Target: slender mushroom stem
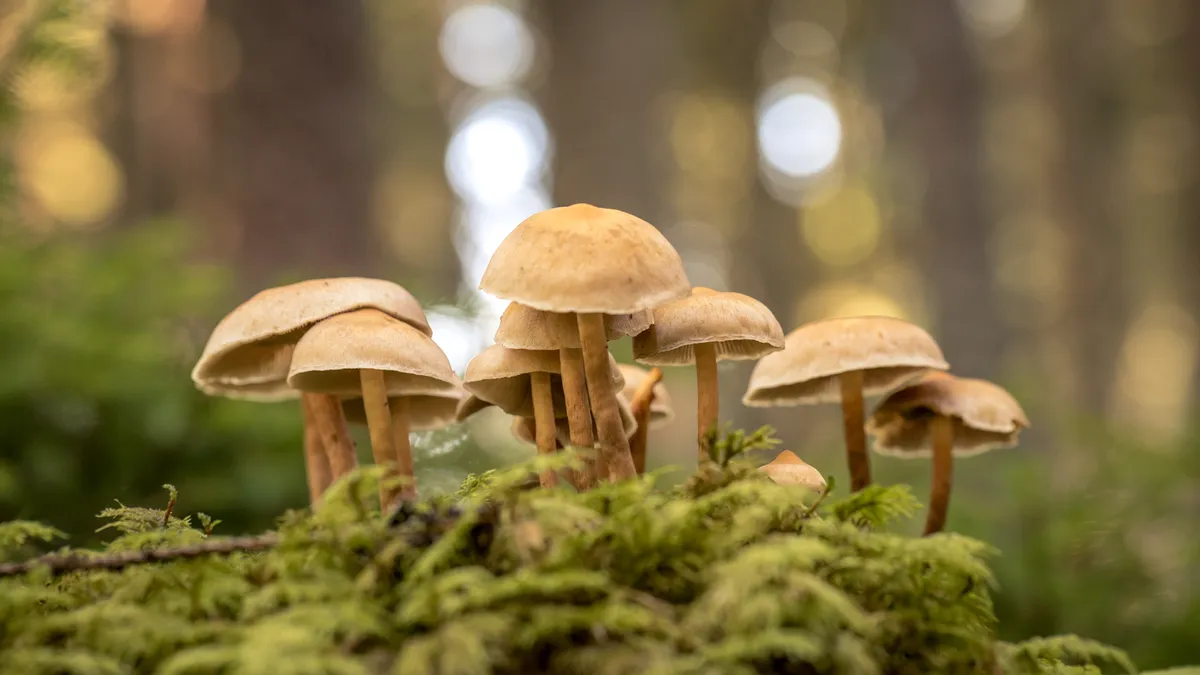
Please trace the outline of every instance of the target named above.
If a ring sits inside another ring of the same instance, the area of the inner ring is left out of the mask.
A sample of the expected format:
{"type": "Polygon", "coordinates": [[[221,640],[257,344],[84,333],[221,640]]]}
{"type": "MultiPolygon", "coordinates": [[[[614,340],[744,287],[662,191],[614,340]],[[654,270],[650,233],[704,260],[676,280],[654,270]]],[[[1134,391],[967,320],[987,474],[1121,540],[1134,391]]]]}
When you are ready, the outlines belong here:
{"type": "Polygon", "coordinates": [[[650,408],[654,399],[654,387],[662,380],[662,371],[658,368],[653,368],[638,386],[634,393],[631,405],[634,417],[637,422],[637,430],[630,442],[630,449],[635,469],[640,476],[645,473],[645,467],[650,415],[650,408]]]}
{"type": "Polygon", "coordinates": [[[947,516],[952,484],[954,425],[950,417],[938,415],[931,420],[931,428],[933,459],[933,469],[930,504],[924,531],[925,536],[939,532],[944,528],[947,516]]]}
{"type": "MultiPolygon", "coordinates": [[[[544,372],[531,373],[532,397],[534,416],[535,439],[539,455],[550,455],[556,453],[557,431],[554,417],[553,404],[549,374],[544,372]]],[[[556,487],[558,483],[558,474],[552,470],[545,470],[538,476],[542,487],[556,487]]]]}
{"type": "Polygon", "coordinates": [[[702,464],[709,460],[707,441],[708,433],[717,426],[719,411],[719,397],[716,354],[715,345],[708,343],[694,345],[698,403],[698,461],[702,464]]]}
{"type": "Polygon", "coordinates": [[[871,482],[869,458],[867,454],[864,418],[863,384],[864,376],[863,371],[850,371],[839,376],[847,457],[851,478],[851,491],[856,492],[868,486],[871,482]]]}
{"type": "MultiPolygon", "coordinates": [[[[564,348],[560,350],[560,366],[570,433],[571,445],[578,448],[591,449],[595,444],[595,439],[583,359],[582,349],[564,348]]],[[[584,458],[584,469],[576,473],[576,487],[581,490],[590,488],[601,474],[597,471],[596,462],[590,458],[584,458]]]]}
{"type": "Polygon", "coordinates": [[[307,394],[316,424],[330,467],[333,480],[338,480],[352,471],[357,465],[357,457],[349,432],[340,400],[335,395],[321,394],[307,394]]]}
{"type": "Polygon", "coordinates": [[[397,499],[406,500],[415,500],[417,496],[417,490],[415,481],[414,462],[409,435],[411,427],[410,423],[409,402],[406,397],[402,396],[389,400],[393,441],[394,457],[397,473],[401,477],[407,479],[406,483],[398,490],[397,499]]]}
{"type": "MultiPolygon", "coordinates": [[[[388,403],[384,371],[372,369],[360,369],[360,380],[364,406],[371,440],[373,458],[376,465],[387,467],[384,473],[383,481],[396,475],[397,469],[395,462],[396,453],[393,444],[392,420],[388,403]]],[[[381,508],[386,513],[396,496],[395,489],[381,483],[379,490],[381,508]]]]}
{"type": "Polygon", "coordinates": [[[629,443],[624,431],[609,369],[608,353],[604,319],[604,315],[599,313],[579,313],[577,319],[586,373],[586,382],[598,433],[601,458],[607,466],[609,479],[615,482],[636,476],[636,471],[630,454],[629,443]]]}
{"type": "Polygon", "coordinates": [[[328,488],[332,481],[331,469],[320,434],[317,428],[312,404],[310,398],[312,394],[304,394],[301,398],[304,422],[304,444],[306,475],[310,496],[310,504],[315,509],[316,505],[324,491],[328,488]]]}

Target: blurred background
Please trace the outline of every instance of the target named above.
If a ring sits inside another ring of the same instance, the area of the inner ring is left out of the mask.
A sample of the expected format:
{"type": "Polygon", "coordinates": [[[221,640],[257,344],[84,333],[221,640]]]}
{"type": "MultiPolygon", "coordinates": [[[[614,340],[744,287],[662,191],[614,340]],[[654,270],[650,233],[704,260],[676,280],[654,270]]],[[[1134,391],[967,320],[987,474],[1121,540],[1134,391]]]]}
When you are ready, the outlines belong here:
{"type": "MultiPolygon", "coordinates": [[[[500,1],[290,0],[8,0],[0,4],[0,458],[0,518],[39,518],[66,529],[76,545],[96,540],[94,514],[116,499],[144,506],[165,501],[164,481],[180,486],[180,511],[212,513],[226,533],[260,530],[305,501],[299,407],[210,400],[194,390],[187,375],[216,320],[258,289],[302,278],[338,275],[380,276],[403,284],[426,304],[436,339],[459,369],[490,340],[502,304],[474,290],[492,251],[517,222],[541,209],[583,201],[630,211],[657,225],[681,253],[693,284],[744,292],[766,302],[787,330],[819,317],[885,313],[917,322],[935,334],[957,374],[998,380],[1019,396],[1034,423],[1019,448],[960,461],[949,527],[999,547],[997,604],[1006,638],[1072,631],[1127,647],[1144,668],[1200,661],[1200,325],[1200,3],[1183,0],[923,0],[907,3],[824,0],[500,1]]],[[[839,415],[833,407],[749,411],[739,404],[752,364],[722,365],[722,417],[744,428],[773,425],[786,446],[846,484],[839,415]]],[[[468,472],[503,466],[533,453],[512,441],[502,414],[418,438],[418,479],[427,493],[453,489],[468,472]]],[[[691,468],[695,394],[691,369],[669,369],[666,378],[679,418],[651,435],[651,465],[691,468]]],[[[928,491],[928,462],[875,458],[876,478],[928,491]]],[[[613,349],[629,361],[628,340],[613,349]]]]}

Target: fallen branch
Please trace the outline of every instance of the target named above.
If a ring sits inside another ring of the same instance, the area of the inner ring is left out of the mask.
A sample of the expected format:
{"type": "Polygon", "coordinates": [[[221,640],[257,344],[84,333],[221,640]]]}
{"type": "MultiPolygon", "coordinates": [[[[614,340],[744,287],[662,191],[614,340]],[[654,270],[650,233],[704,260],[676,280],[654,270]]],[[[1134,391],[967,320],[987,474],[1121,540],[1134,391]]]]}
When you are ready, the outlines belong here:
{"type": "Polygon", "coordinates": [[[177,547],[132,551],[102,555],[90,555],[75,553],[46,555],[19,563],[0,564],[0,577],[22,575],[40,568],[48,568],[52,574],[61,574],[74,571],[97,570],[118,570],[130,565],[186,559],[210,555],[227,555],[238,552],[248,552],[265,550],[274,547],[279,541],[278,534],[268,533],[261,535],[226,538],[177,547]]]}

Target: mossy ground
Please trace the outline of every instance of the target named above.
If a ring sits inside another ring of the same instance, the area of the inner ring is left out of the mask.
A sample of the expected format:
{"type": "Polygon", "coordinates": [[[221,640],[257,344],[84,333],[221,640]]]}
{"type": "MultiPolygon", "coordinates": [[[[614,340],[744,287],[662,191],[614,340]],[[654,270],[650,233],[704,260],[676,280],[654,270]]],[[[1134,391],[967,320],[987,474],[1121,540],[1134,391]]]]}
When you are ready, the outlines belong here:
{"type": "MultiPolygon", "coordinates": [[[[822,673],[918,675],[1135,672],[1122,652],[1072,636],[1005,645],[996,639],[988,545],[954,533],[915,539],[885,532],[888,522],[916,510],[917,504],[905,486],[875,486],[848,497],[824,496],[773,484],[738,456],[766,438],[733,434],[718,444],[717,460],[675,491],[656,491],[650,478],[588,491],[528,489],[529,471],[570,460],[563,456],[472,479],[454,496],[428,500],[384,517],[375,509],[377,469],[363,469],[332,487],[316,514],[294,511],[281,518],[274,549],[126,567],[116,571],[74,571],[56,575],[46,568],[0,580],[0,673],[89,675],[127,673],[272,675],[390,673],[395,675],[517,673],[671,674],[822,673]]],[[[210,518],[180,518],[155,509],[120,507],[102,514],[118,534],[107,553],[217,541],[210,518]]],[[[14,558],[34,539],[54,537],[53,529],[30,523],[0,524],[0,557],[14,558]]]]}

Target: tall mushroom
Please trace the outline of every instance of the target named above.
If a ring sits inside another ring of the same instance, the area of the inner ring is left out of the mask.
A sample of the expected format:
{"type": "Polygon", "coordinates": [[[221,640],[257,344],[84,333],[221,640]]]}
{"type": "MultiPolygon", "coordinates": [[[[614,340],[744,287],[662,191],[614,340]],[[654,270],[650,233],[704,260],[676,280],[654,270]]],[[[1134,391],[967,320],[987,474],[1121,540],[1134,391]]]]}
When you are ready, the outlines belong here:
{"type": "MultiPolygon", "coordinates": [[[[621,424],[614,391],[607,373],[605,315],[637,314],[687,295],[690,289],[680,257],[661,233],[647,222],[624,212],[582,204],[542,211],[524,220],[501,242],[484,273],[479,288],[495,296],[544,311],[575,314],[584,364],[587,390],[600,442],[601,456],[613,481],[632,478],[636,473],[621,424]]],[[[567,405],[579,405],[579,391],[566,389],[573,398],[567,405]]],[[[570,370],[564,362],[563,372],[570,370]]]]}
{"type": "Polygon", "coordinates": [[[658,368],[648,371],[638,366],[630,364],[620,364],[619,367],[625,379],[625,387],[621,394],[630,402],[632,411],[638,426],[636,433],[630,440],[631,453],[638,475],[645,473],[648,436],[649,429],[663,426],[674,418],[670,397],[665,386],[662,382],[662,372],[658,368]]]}
{"type": "Polygon", "coordinates": [[[944,529],[951,493],[954,455],[967,456],[1016,445],[1020,431],[1030,424],[1019,403],[1005,389],[984,380],[959,378],[934,372],[917,383],[891,394],[880,404],[869,420],[866,429],[873,439],[876,452],[906,458],[933,457],[933,471],[930,503],[924,533],[933,534],[944,529]]]}
{"type": "Polygon", "coordinates": [[[814,490],[822,490],[826,485],[826,480],[816,468],[806,463],[790,450],[784,450],[772,461],[758,469],[766,474],[777,484],[802,486],[814,490]]]}
{"type": "Polygon", "coordinates": [[[765,356],[755,367],[742,403],[753,408],[841,402],[843,422],[852,492],[860,490],[871,483],[864,427],[864,396],[888,393],[932,370],[944,370],[949,367],[934,339],[921,328],[899,319],[884,317],[854,317],[822,320],[803,325],[786,336],[784,350],[765,356]]]}
{"type": "MultiPolygon", "coordinates": [[[[248,299],[222,319],[214,329],[191,375],[196,387],[207,394],[254,401],[274,401],[302,397],[286,383],[294,346],[313,324],[336,314],[362,308],[374,308],[405,322],[426,335],[433,335],[421,306],[404,288],[384,280],[347,277],[305,281],[262,291],[248,299]]],[[[306,469],[309,475],[310,498],[315,501],[331,481],[350,471],[357,463],[344,418],[336,397],[309,393],[302,396],[306,431],[306,469]],[[310,426],[316,429],[319,443],[308,430],[310,426]],[[323,462],[318,455],[318,448],[327,456],[323,462]]]]}
{"type": "MultiPolygon", "coordinates": [[[[332,395],[342,398],[362,398],[376,464],[392,466],[392,471],[412,481],[412,458],[408,435],[410,416],[406,404],[409,397],[457,398],[462,387],[442,350],[423,332],[378,310],[364,309],[336,315],[322,321],[310,329],[295,346],[288,378],[289,385],[301,391],[332,395]],[[402,400],[395,411],[390,408],[389,397],[402,400]],[[396,433],[393,426],[399,426],[403,433],[396,433]]],[[[413,489],[394,492],[382,485],[380,491],[381,506],[386,511],[398,497],[412,495],[413,489]]]]}
{"type": "Polygon", "coordinates": [[[739,293],[715,291],[697,286],[689,296],[655,308],[653,323],[648,329],[634,338],[634,359],[649,365],[664,366],[695,365],[697,384],[698,457],[701,463],[709,459],[705,440],[709,432],[717,425],[719,400],[717,361],[758,359],[784,348],[783,330],[770,310],[759,301],[739,293]]]}
{"type": "MultiPolygon", "coordinates": [[[[515,302],[509,304],[501,316],[495,338],[497,344],[511,349],[532,350],[553,350],[559,354],[560,366],[555,372],[561,374],[569,426],[571,430],[570,446],[589,448],[594,445],[593,423],[589,405],[578,326],[575,315],[542,311],[515,302]]],[[[608,341],[638,334],[649,327],[652,313],[644,311],[640,313],[604,316],[605,332],[608,341]]],[[[604,464],[593,460],[586,460],[584,475],[589,483],[594,482],[604,471],[597,470],[604,464]]]]}

